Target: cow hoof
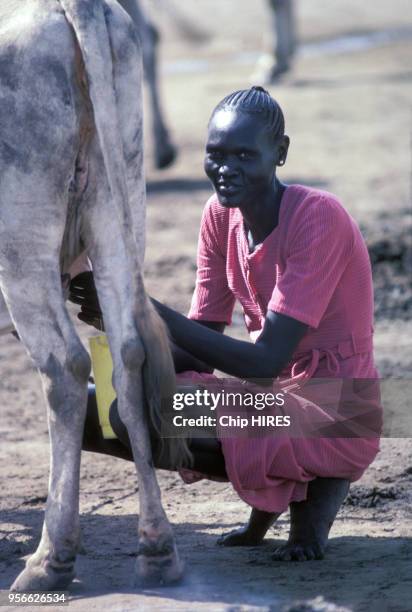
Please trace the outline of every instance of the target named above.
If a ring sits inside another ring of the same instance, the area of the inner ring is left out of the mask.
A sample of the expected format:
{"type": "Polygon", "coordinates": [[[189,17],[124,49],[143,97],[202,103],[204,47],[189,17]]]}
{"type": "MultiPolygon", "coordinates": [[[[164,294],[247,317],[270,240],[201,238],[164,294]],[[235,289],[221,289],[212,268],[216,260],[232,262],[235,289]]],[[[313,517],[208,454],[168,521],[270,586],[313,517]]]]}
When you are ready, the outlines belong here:
{"type": "Polygon", "coordinates": [[[66,590],[76,575],[73,569],[69,569],[57,572],[50,567],[38,566],[31,566],[26,568],[17,576],[10,589],[12,591],[22,592],[39,591],[57,591],[66,590]]]}
{"type": "Polygon", "coordinates": [[[155,158],[156,169],[164,169],[172,165],[175,160],[177,156],[177,151],[175,147],[170,143],[164,143],[162,149],[157,152],[155,158]]]}
{"type": "Polygon", "coordinates": [[[141,587],[164,586],[174,584],[180,581],[183,575],[183,570],[184,566],[179,557],[176,546],[172,542],[170,550],[159,550],[159,545],[140,545],[136,563],[136,568],[135,587],[141,587]]]}

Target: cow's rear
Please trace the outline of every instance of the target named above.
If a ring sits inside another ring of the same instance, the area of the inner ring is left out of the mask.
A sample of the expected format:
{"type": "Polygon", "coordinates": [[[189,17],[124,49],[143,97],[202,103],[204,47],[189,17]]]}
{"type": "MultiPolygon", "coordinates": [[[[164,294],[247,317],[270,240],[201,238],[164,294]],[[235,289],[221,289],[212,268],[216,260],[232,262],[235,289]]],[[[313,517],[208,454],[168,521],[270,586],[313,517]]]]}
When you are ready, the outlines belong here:
{"type": "Polygon", "coordinates": [[[64,305],[59,276],[85,246],[91,257],[114,363],[120,415],[128,427],[138,472],[141,501],[139,532],[138,578],[165,582],[179,579],[181,571],[169,523],[160,504],[160,495],[151,463],[151,452],[143,408],[142,363],[148,363],[150,390],[147,394],[155,411],[160,409],[161,381],[166,383],[168,394],[173,391],[173,368],[165,332],[145,295],[140,269],[144,250],[144,192],[142,139],[140,50],[128,18],[115,2],[96,0],[17,0],[0,9],[0,76],[2,83],[0,110],[1,174],[0,197],[0,286],[18,332],[41,373],[48,404],[52,456],[50,486],[41,543],[13,587],[24,591],[63,588],[71,581],[78,539],[78,489],[80,456],[90,361],[75,332],[64,305]]]}

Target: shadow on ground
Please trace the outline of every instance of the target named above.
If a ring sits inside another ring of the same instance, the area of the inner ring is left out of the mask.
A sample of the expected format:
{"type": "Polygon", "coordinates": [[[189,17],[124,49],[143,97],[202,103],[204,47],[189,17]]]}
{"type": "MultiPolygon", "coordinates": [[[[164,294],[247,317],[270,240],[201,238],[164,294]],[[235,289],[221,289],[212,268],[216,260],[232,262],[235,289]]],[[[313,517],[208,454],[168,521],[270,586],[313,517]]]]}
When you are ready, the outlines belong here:
{"type": "MultiPolygon", "coordinates": [[[[284,563],[271,561],[271,551],[281,541],[270,537],[262,547],[238,548],[222,548],[216,546],[216,534],[208,533],[210,526],[199,523],[177,524],[175,532],[180,552],[186,563],[185,581],[175,587],[135,590],[132,586],[137,543],[135,515],[113,516],[94,514],[83,514],[81,518],[84,552],[78,556],[76,567],[79,578],[71,587],[72,600],[86,600],[97,595],[106,595],[111,593],[138,594],[147,598],[163,598],[190,605],[194,602],[218,602],[232,605],[276,605],[296,597],[296,584],[301,597],[314,597],[320,593],[339,604],[352,605],[368,599],[368,590],[382,591],[382,596],[390,601],[397,600],[400,581],[411,582],[410,569],[412,558],[411,538],[376,537],[340,537],[331,539],[327,560],[304,563],[284,563]],[[329,582],[339,581],[340,591],[344,596],[336,596],[329,582]],[[372,586],[368,580],[372,566],[375,573],[375,581],[372,586]],[[391,562],[398,568],[391,573],[391,562]]],[[[2,540],[0,560],[0,589],[7,589],[23,566],[23,557],[33,551],[40,534],[43,511],[39,508],[26,510],[20,508],[2,513],[2,525],[13,525],[13,529],[2,540]]],[[[233,529],[237,524],[218,525],[225,531],[233,529]]]]}

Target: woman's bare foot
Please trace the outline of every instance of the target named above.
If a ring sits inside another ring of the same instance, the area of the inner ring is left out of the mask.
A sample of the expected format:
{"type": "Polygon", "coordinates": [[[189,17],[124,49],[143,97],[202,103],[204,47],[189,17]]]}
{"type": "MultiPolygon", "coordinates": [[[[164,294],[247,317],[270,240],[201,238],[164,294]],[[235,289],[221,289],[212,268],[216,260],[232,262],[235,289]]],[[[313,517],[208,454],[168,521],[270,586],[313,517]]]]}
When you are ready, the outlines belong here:
{"type": "Polygon", "coordinates": [[[248,523],[242,527],[238,529],[229,532],[220,536],[217,541],[217,544],[221,546],[256,546],[261,544],[263,540],[263,537],[259,537],[254,534],[250,532],[248,523]]]}
{"type": "Polygon", "coordinates": [[[291,518],[291,524],[289,538],[287,544],[276,549],[272,557],[276,560],[287,561],[295,561],[318,560],[323,558],[327,544],[329,532],[337,513],[349,490],[349,480],[330,478],[318,478],[310,482],[308,489],[308,498],[302,502],[294,502],[290,504],[291,518]]]}
{"type": "Polygon", "coordinates": [[[238,529],[222,535],[217,541],[217,545],[228,546],[256,546],[261,544],[268,530],[273,523],[280,515],[280,513],[270,513],[252,508],[251,514],[248,523],[244,526],[238,529]]]}

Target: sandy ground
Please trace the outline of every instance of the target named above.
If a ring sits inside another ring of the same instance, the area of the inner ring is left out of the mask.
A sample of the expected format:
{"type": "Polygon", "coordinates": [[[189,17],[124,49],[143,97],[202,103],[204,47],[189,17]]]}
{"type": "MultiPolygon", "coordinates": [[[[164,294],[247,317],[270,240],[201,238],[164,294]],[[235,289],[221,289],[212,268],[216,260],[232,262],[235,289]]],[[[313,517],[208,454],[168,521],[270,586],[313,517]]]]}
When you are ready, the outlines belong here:
{"type": "MultiPolygon", "coordinates": [[[[135,476],[131,464],[85,453],[82,465],[81,521],[85,548],[77,563],[79,579],[73,584],[70,610],[279,610],[290,601],[318,596],[357,611],[406,611],[411,609],[412,518],[411,509],[412,454],[410,404],[412,354],[410,227],[411,150],[410,123],[412,32],[412,5],[405,0],[378,0],[368,3],[315,0],[298,5],[302,51],[292,74],[271,90],[285,108],[287,129],[292,141],[288,162],[281,175],[286,182],[305,182],[337,193],[362,226],[370,247],[376,286],[376,357],[383,376],[390,437],[383,440],[381,454],[352,491],[333,527],[328,555],[324,561],[286,564],[271,561],[271,549],[288,535],[288,515],[279,520],[261,548],[221,549],[214,544],[218,535],[243,523],[249,511],[228,485],[205,482],[186,487],[175,475],[159,471],[163,500],[187,566],[185,582],[177,588],[136,592],[132,587],[138,505],[135,476]],[[368,48],[325,51],[320,43],[335,38],[371,37],[383,31],[392,33],[387,40],[368,48]]],[[[163,173],[152,171],[150,141],[147,148],[148,214],[147,284],[151,293],[185,313],[194,284],[196,238],[202,207],[211,190],[201,168],[206,121],[214,104],[230,90],[247,86],[258,54],[270,48],[264,2],[202,0],[178,5],[181,13],[194,20],[205,39],[202,44],[189,41],[160,1],[157,20],[166,40],[162,50],[165,106],[181,156],[173,168],[163,173]]],[[[39,380],[21,346],[10,336],[0,340],[1,462],[0,588],[6,590],[39,540],[47,487],[48,441],[39,380]]],[[[241,315],[237,314],[231,334],[242,336],[241,315]]]]}

